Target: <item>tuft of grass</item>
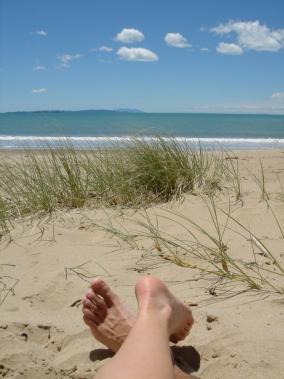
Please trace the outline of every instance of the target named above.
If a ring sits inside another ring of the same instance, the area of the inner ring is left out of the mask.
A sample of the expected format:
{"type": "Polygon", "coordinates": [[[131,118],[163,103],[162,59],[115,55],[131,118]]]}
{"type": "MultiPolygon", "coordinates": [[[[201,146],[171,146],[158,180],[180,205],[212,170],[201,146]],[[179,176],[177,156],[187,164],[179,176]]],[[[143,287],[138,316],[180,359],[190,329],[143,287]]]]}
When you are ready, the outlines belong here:
{"type": "Polygon", "coordinates": [[[26,149],[25,154],[21,159],[11,159],[1,162],[0,169],[0,192],[3,202],[13,218],[26,216],[27,215],[53,213],[56,209],[64,207],[69,208],[82,207],[86,199],[86,176],[81,166],[81,156],[70,146],[65,146],[64,149],[57,151],[48,146],[39,153],[26,149]]]}
{"type": "Polygon", "coordinates": [[[225,170],[222,159],[214,152],[206,152],[201,147],[189,146],[185,141],[172,138],[157,137],[150,139],[137,138],[133,137],[126,142],[114,145],[112,149],[106,150],[97,149],[88,151],[76,150],[68,139],[62,140],[60,150],[52,145],[43,145],[40,153],[26,148],[24,157],[13,159],[4,159],[0,164],[0,209],[1,227],[6,228],[6,220],[8,214],[10,219],[35,214],[50,214],[60,208],[74,208],[104,206],[146,207],[154,203],[176,200],[181,200],[185,192],[192,192],[197,188],[203,191],[212,193],[220,189],[225,170]]]}
{"type": "Polygon", "coordinates": [[[210,181],[212,184],[212,189],[219,189],[223,176],[219,169],[222,165],[222,159],[213,152],[209,153],[203,150],[200,144],[198,146],[190,146],[185,140],[178,140],[173,137],[165,139],[161,137],[156,137],[150,143],[143,139],[136,138],[132,140],[132,144],[125,150],[129,156],[134,180],[132,184],[136,187],[144,188],[147,194],[151,193],[162,201],[177,200],[181,198],[185,192],[192,192],[196,187],[205,189],[210,181]]]}
{"type": "Polygon", "coordinates": [[[2,237],[2,236],[8,232],[9,218],[9,216],[7,212],[7,207],[4,201],[0,195],[0,242],[2,237]]]}
{"type": "Polygon", "coordinates": [[[134,186],[141,186],[147,192],[160,197],[162,201],[168,201],[174,198],[179,198],[182,193],[192,191],[194,187],[194,182],[196,175],[195,159],[190,159],[189,151],[186,145],[174,139],[168,141],[162,138],[156,138],[149,144],[142,140],[136,139],[132,147],[128,150],[132,161],[134,186]]]}

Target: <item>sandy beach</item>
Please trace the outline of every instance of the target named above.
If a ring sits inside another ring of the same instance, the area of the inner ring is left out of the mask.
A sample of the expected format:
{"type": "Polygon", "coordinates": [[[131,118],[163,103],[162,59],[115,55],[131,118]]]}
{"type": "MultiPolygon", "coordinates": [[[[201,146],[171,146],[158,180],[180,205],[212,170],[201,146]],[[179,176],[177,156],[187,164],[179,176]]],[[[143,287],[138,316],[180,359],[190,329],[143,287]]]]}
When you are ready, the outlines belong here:
{"type": "MultiPolygon", "coordinates": [[[[133,285],[140,275],[155,275],[165,282],[173,293],[191,305],[195,323],[189,336],[178,345],[184,353],[180,359],[188,370],[203,379],[239,378],[262,379],[282,378],[284,367],[283,353],[284,349],[284,297],[273,288],[284,289],[283,275],[274,275],[274,264],[256,242],[252,248],[251,238],[231,220],[224,236],[229,253],[237,262],[244,261],[250,264],[256,260],[266,271],[271,287],[264,284],[259,290],[249,289],[243,282],[233,281],[224,284],[215,276],[205,274],[196,267],[197,261],[193,258],[191,267],[182,267],[176,264],[163,253],[163,247],[157,246],[149,239],[128,243],[106,231],[109,220],[116,226],[134,234],[141,229],[141,220],[145,220],[145,210],[117,209],[88,209],[60,210],[53,215],[39,219],[32,218],[14,223],[11,234],[2,240],[0,247],[0,302],[0,378],[58,378],[91,379],[95,373],[111,356],[110,352],[93,338],[83,322],[80,301],[92,278],[98,276],[104,278],[118,293],[135,314],[137,308],[133,285]]],[[[236,202],[233,192],[223,188],[216,198],[217,207],[229,213],[238,221],[247,227],[273,254],[279,263],[284,267],[284,241],[279,225],[284,229],[284,151],[280,150],[265,151],[236,151],[229,156],[239,161],[242,194],[241,201],[236,202]],[[263,165],[265,177],[265,187],[269,205],[262,198],[261,189],[254,176],[260,176],[260,158],[263,165]]],[[[182,202],[161,204],[147,209],[147,214],[154,224],[158,219],[159,230],[185,241],[189,236],[180,221],[180,215],[190,218],[210,232],[215,233],[205,200],[197,194],[186,194],[182,202]]],[[[225,215],[220,213],[220,224],[224,224],[225,215]]]]}

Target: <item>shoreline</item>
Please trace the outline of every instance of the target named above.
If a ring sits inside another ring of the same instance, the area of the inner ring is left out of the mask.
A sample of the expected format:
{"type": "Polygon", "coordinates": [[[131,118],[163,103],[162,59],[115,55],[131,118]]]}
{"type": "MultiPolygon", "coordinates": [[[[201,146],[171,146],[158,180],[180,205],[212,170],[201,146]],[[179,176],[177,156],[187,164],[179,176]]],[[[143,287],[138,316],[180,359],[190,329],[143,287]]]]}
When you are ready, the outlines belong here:
{"type": "MultiPolygon", "coordinates": [[[[52,140],[42,143],[41,147],[39,143],[29,144],[25,146],[14,145],[8,146],[0,146],[0,154],[4,152],[19,152],[28,150],[38,152],[48,149],[57,150],[62,150],[67,147],[70,147],[79,152],[87,152],[107,150],[120,150],[124,149],[123,143],[126,143],[129,147],[131,144],[131,138],[126,139],[114,140],[105,139],[108,142],[102,143],[81,143],[77,143],[72,140],[67,139],[65,147],[62,142],[62,138],[56,141],[52,140]],[[71,146],[67,146],[69,142],[71,146]]],[[[284,150],[284,138],[275,142],[275,140],[269,140],[266,142],[256,142],[254,139],[253,142],[228,142],[212,140],[211,142],[205,141],[201,139],[191,140],[189,141],[182,138],[175,138],[176,141],[180,143],[187,143],[189,149],[199,149],[200,145],[204,151],[263,151],[284,150]]],[[[147,138],[142,140],[151,143],[151,140],[147,138]]],[[[164,136],[162,140],[167,140],[164,136]]]]}

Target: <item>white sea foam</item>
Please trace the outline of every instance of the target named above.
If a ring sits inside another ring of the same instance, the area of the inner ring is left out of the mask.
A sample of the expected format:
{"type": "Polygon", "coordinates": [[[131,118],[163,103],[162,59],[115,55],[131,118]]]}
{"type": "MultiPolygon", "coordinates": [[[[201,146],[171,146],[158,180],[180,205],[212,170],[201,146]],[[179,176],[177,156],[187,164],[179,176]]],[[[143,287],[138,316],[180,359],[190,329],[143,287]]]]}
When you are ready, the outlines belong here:
{"type": "MultiPolygon", "coordinates": [[[[129,136],[71,136],[67,137],[63,136],[18,136],[0,135],[0,149],[19,149],[28,146],[32,148],[39,148],[45,144],[52,143],[55,147],[62,146],[67,140],[72,142],[75,147],[87,148],[92,147],[111,147],[115,143],[120,143],[132,141],[133,137],[129,136]]],[[[183,141],[195,144],[199,143],[209,148],[212,147],[221,146],[233,148],[247,148],[251,149],[266,148],[284,148],[284,138],[276,139],[278,138],[207,138],[183,137],[175,137],[177,141],[183,141]]],[[[138,139],[142,139],[149,142],[156,139],[156,137],[143,136],[145,137],[138,137],[138,139]]],[[[164,137],[165,140],[170,140],[172,137],[164,137]]]]}
{"type": "MultiPolygon", "coordinates": [[[[0,135],[0,141],[11,141],[15,140],[22,141],[62,141],[66,140],[77,141],[123,141],[128,141],[133,140],[133,136],[110,136],[112,137],[104,136],[46,136],[18,136],[0,135]]],[[[175,137],[175,139],[180,141],[195,142],[229,142],[244,143],[284,143],[284,139],[270,138],[206,138],[183,137],[175,137]]],[[[137,137],[137,139],[144,140],[154,140],[158,138],[145,136],[143,137],[137,137]]],[[[171,137],[164,137],[165,140],[171,140],[171,137]]]]}

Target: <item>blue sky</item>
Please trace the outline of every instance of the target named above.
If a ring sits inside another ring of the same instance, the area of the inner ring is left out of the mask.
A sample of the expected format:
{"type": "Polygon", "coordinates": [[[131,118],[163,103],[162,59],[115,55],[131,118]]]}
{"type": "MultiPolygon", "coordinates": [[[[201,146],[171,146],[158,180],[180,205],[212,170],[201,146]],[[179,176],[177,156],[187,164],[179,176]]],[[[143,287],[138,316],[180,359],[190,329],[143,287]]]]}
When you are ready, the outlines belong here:
{"type": "Polygon", "coordinates": [[[1,33],[0,38],[1,112],[22,110],[138,108],[149,112],[247,112],[284,113],[284,0],[217,0],[157,0],[102,0],[0,0],[1,33]]]}

